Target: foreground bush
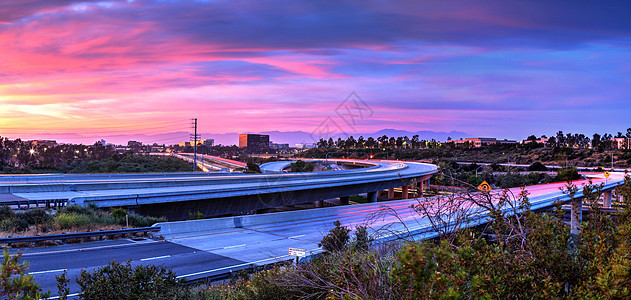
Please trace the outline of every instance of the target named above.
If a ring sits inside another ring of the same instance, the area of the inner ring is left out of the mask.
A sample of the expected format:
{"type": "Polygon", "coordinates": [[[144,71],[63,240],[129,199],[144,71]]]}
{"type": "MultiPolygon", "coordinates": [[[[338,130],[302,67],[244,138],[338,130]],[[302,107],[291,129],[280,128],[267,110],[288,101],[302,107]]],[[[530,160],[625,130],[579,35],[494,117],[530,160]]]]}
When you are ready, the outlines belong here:
{"type": "Polygon", "coordinates": [[[32,275],[27,275],[28,264],[24,262],[20,263],[21,253],[11,256],[7,250],[5,249],[3,253],[3,260],[0,272],[0,296],[4,296],[10,299],[39,299],[48,297],[48,294],[42,294],[38,284],[33,279],[32,275]]]}
{"type": "Polygon", "coordinates": [[[176,279],[176,275],[171,271],[159,266],[131,266],[130,261],[123,264],[113,261],[108,265],[100,268],[91,272],[83,270],[77,278],[77,282],[81,288],[80,299],[173,299],[184,283],[180,280],[176,279]]]}

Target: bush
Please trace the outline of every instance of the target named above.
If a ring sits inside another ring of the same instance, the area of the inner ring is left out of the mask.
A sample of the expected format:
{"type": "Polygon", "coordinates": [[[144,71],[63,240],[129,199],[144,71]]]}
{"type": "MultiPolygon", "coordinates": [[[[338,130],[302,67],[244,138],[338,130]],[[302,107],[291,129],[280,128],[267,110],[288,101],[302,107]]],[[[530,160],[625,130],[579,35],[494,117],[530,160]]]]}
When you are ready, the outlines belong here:
{"type": "Polygon", "coordinates": [[[189,219],[194,220],[204,219],[207,217],[204,214],[199,211],[193,212],[189,211],[189,219]]]}
{"type": "Polygon", "coordinates": [[[576,168],[572,167],[570,168],[565,168],[557,170],[557,175],[555,179],[557,181],[567,181],[580,179],[581,177],[576,168]]]}
{"type": "Polygon", "coordinates": [[[298,161],[291,163],[290,166],[291,172],[312,172],[314,169],[314,164],[310,163],[308,163],[302,160],[298,160],[298,161]]]}
{"type": "MultiPolygon", "coordinates": [[[[129,222],[130,226],[143,227],[147,227],[160,222],[165,222],[168,221],[164,218],[159,218],[147,216],[142,216],[134,214],[129,214],[129,222]]],[[[126,222],[124,220],[124,218],[122,222],[126,222]]]]}
{"type": "Polygon", "coordinates": [[[261,173],[261,171],[259,165],[256,164],[251,162],[248,162],[247,165],[247,172],[245,173],[261,173]]]}
{"type": "Polygon", "coordinates": [[[11,256],[7,250],[5,249],[3,253],[3,260],[0,275],[0,296],[7,296],[8,299],[40,299],[49,297],[48,293],[42,295],[42,291],[39,286],[34,280],[32,275],[27,275],[28,264],[24,262],[20,263],[21,253],[11,256]]]}
{"type": "Polygon", "coordinates": [[[138,266],[132,267],[129,261],[123,264],[112,261],[108,265],[92,271],[82,270],[80,274],[77,278],[77,282],[81,288],[80,299],[174,299],[180,289],[183,285],[183,281],[176,279],[176,274],[162,266],[138,266]]]}
{"type": "Polygon", "coordinates": [[[547,171],[547,167],[540,162],[534,162],[533,164],[528,167],[528,171],[547,171]]]}
{"type": "Polygon", "coordinates": [[[27,218],[28,223],[32,225],[37,225],[41,224],[50,223],[52,219],[52,217],[47,213],[45,209],[41,208],[35,208],[37,209],[32,209],[25,212],[24,213],[27,218]]]}
{"type": "Polygon", "coordinates": [[[112,210],[111,215],[116,218],[124,218],[128,215],[127,211],[121,208],[116,208],[112,210]]]}
{"type": "Polygon", "coordinates": [[[57,213],[54,218],[54,223],[59,225],[61,229],[68,229],[78,227],[86,226],[92,223],[88,216],[74,213],[67,213],[57,213]]]}
{"type": "Polygon", "coordinates": [[[44,209],[34,209],[24,212],[15,212],[11,210],[8,206],[3,206],[0,210],[0,230],[5,231],[23,231],[27,229],[32,225],[37,225],[50,223],[51,218],[44,209]]]}

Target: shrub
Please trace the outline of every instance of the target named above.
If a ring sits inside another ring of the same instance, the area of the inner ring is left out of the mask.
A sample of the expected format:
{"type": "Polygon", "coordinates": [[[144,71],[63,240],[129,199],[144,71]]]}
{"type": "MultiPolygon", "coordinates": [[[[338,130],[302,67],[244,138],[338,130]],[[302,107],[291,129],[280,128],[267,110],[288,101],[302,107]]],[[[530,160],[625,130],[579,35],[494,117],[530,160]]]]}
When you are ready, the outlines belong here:
{"type": "Polygon", "coordinates": [[[128,260],[123,264],[112,261],[107,265],[91,272],[83,269],[77,278],[77,282],[81,288],[80,299],[173,299],[183,285],[183,281],[176,279],[176,274],[162,266],[156,266],[152,265],[146,266],[141,265],[133,267],[128,260]]]}
{"type": "Polygon", "coordinates": [[[130,226],[143,227],[147,227],[160,222],[165,222],[167,221],[164,217],[159,218],[147,216],[142,216],[134,214],[129,214],[129,222],[130,226]]]}
{"type": "Polygon", "coordinates": [[[547,167],[540,162],[534,162],[533,164],[528,167],[528,171],[547,171],[547,167]]]}
{"type": "Polygon", "coordinates": [[[48,223],[52,220],[52,218],[48,213],[47,214],[45,209],[41,208],[35,208],[37,209],[32,209],[25,212],[24,213],[27,218],[28,223],[31,225],[36,225],[48,223]]]}
{"type": "Polygon", "coordinates": [[[40,299],[49,297],[48,293],[42,295],[42,291],[39,286],[34,280],[32,275],[25,275],[29,265],[25,262],[20,263],[21,253],[11,256],[5,248],[3,255],[3,260],[0,275],[0,296],[5,296],[9,299],[40,299]]]}
{"type": "Polygon", "coordinates": [[[576,168],[572,167],[570,168],[565,168],[557,170],[557,177],[554,179],[557,181],[567,181],[580,179],[581,177],[576,168]]]}
{"type": "Polygon", "coordinates": [[[193,220],[204,219],[207,217],[202,213],[198,211],[194,212],[190,212],[189,210],[189,219],[193,220]]]}
{"type": "Polygon", "coordinates": [[[58,225],[63,229],[68,229],[76,227],[80,227],[88,225],[92,223],[89,217],[85,215],[82,215],[74,213],[57,213],[54,218],[54,222],[58,225]]]}
{"type": "Polygon", "coordinates": [[[247,173],[261,173],[261,171],[259,165],[256,164],[251,162],[248,162],[247,165],[247,173]]]}
{"type": "Polygon", "coordinates": [[[291,172],[312,172],[314,169],[314,164],[310,163],[308,163],[302,160],[298,160],[298,161],[291,163],[290,166],[291,172]]]}
{"type": "Polygon", "coordinates": [[[116,218],[124,218],[128,215],[127,211],[121,208],[116,208],[112,210],[111,215],[116,218]]]}

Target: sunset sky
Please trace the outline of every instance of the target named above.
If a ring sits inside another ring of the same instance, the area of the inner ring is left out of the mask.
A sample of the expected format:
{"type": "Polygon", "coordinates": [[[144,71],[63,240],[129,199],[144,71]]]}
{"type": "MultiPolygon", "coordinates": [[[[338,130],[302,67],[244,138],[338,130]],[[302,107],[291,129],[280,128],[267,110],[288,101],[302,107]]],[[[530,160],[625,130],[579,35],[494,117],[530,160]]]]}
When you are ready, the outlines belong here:
{"type": "Polygon", "coordinates": [[[386,128],[406,130],[459,131],[476,136],[523,138],[530,134],[550,134],[559,130],[589,134],[622,131],[631,126],[631,1],[486,0],[482,1],[319,1],[241,1],[141,1],[0,0],[0,136],[46,138],[46,134],[74,133],[94,137],[141,133],[150,134],[189,130],[189,118],[198,118],[201,132],[313,131],[329,118],[340,118],[335,109],[354,91],[372,113],[362,115],[348,131],[371,132],[386,128]]]}

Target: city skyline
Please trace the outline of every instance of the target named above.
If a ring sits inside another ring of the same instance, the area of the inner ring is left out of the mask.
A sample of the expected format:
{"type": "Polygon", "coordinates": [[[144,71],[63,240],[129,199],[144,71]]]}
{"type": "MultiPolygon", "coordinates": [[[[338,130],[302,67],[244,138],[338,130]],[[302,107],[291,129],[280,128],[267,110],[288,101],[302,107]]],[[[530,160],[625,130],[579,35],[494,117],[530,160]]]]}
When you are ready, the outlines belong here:
{"type": "Polygon", "coordinates": [[[441,3],[428,1],[364,2],[338,1],[334,2],[218,1],[78,1],[66,0],[1,3],[0,15],[0,136],[48,138],[44,133],[107,137],[125,134],[154,134],[188,130],[190,117],[200,118],[200,131],[216,133],[276,131],[301,131],[312,133],[332,118],[341,126],[339,107],[354,91],[371,112],[341,131],[353,134],[391,128],[410,131],[464,132],[471,136],[493,136],[505,138],[524,138],[529,134],[549,135],[557,131],[590,133],[614,133],[631,126],[626,119],[631,108],[630,71],[631,5],[623,1],[600,2],[496,1],[476,1],[441,3]]]}

